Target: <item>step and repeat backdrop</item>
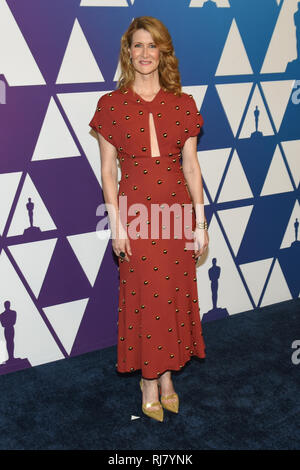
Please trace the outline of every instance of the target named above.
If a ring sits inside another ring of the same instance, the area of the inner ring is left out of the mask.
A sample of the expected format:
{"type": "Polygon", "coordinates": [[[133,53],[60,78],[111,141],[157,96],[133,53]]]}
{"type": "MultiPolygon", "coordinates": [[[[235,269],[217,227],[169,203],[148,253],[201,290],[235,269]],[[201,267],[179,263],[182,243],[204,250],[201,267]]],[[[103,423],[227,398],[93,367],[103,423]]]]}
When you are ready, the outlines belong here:
{"type": "Polygon", "coordinates": [[[203,322],[213,321],[256,308],[299,297],[299,269],[300,89],[300,2],[291,0],[0,0],[0,369],[0,375],[115,345],[117,340],[118,276],[117,262],[113,255],[109,230],[98,230],[97,225],[105,215],[96,210],[103,202],[98,138],[88,125],[101,95],[115,89],[120,70],[119,63],[120,38],[135,17],[147,15],[159,18],[170,31],[179,62],[183,91],[192,94],[204,119],[204,125],[198,144],[198,156],[203,176],[206,215],[209,223],[210,248],[197,267],[200,313],[203,322]]]}

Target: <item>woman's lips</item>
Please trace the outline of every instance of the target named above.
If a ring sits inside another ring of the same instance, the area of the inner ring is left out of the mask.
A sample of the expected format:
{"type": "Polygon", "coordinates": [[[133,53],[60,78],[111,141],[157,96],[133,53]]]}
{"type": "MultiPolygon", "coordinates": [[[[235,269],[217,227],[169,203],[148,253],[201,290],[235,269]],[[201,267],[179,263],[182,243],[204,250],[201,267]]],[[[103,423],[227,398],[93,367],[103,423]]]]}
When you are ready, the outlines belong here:
{"type": "Polygon", "coordinates": [[[143,65],[148,65],[152,62],[150,61],[140,61],[140,64],[143,65]]]}

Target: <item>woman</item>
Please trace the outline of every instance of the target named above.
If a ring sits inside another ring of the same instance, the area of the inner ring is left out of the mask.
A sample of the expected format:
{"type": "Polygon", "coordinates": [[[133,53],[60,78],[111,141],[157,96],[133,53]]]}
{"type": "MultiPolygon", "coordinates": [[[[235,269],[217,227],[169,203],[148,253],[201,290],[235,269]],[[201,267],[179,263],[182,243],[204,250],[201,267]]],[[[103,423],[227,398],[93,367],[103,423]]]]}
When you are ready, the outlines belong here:
{"type": "Polygon", "coordinates": [[[135,18],[121,39],[120,61],[122,72],[116,90],[101,96],[90,126],[98,132],[101,158],[102,187],[112,229],[114,253],[118,256],[120,279],[118,334],[118,361],[116,365],[119,372],[141,371],[142,409],[145,414],[159,421],[163,421],[163,408],[178,413],[180,399],[174,389],[171,377],[171,370],[180,370],[193,355],[205,358],[205,344],[203,339],[199,311],[195,259],[202,254],[208,245],[207,223],[205,218],[201,172],[197,157],[197,136],[204,122],[192,96],[182,92],[177,60],[168,30],[157,18],[146,16],[135,18]],[[117,182],[117,158],[121,166],[122,176],[118,191],[117,182]],[[159,216],[164,221],[159,225],[159,216]]]}

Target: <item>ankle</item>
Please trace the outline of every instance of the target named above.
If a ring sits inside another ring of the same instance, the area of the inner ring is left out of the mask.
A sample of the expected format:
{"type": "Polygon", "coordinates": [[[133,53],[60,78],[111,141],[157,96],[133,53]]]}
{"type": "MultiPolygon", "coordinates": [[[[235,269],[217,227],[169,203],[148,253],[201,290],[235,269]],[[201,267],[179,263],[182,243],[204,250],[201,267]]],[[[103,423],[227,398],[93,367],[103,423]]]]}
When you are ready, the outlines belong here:
{"type": "Polygon", "coordinates": [[[146,379],[142,378],[143,387],[144,385],[146,389],[150,388],[154,387],[153,388],[157,387],[158,381],[157,379],[146,379]]]}
{"type": "Polygon", "coordinates": [[[163,384],[172,384],[172,381],[171,374],[164,373],[159,379],[159,383],[162,385],[163,384]]]}
{"type": "Polygon", "coordinates": [[[159,384],[161,388],[161,394],[164,395],[168,395],[176,392],[173,384],[171,376],[167,377],[166,375],[159,383],[159,384]]]}

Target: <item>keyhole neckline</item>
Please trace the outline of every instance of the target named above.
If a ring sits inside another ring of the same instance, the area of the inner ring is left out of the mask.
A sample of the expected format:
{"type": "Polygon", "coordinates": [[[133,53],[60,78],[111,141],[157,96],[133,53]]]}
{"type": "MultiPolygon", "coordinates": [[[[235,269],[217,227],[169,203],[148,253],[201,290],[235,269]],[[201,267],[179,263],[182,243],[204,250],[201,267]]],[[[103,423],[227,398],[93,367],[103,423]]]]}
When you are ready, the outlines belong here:
{"type": "Polygon", "coordinates": [[[136,92],[130,87],[129,89],[134,97],[135,96],[136,96],[145,103],[152,103],[158,98],[161,93],[163,89],[161,86],[159,90],[151,101],[147,100],[146,100],[143,98],[136,92]]]}

